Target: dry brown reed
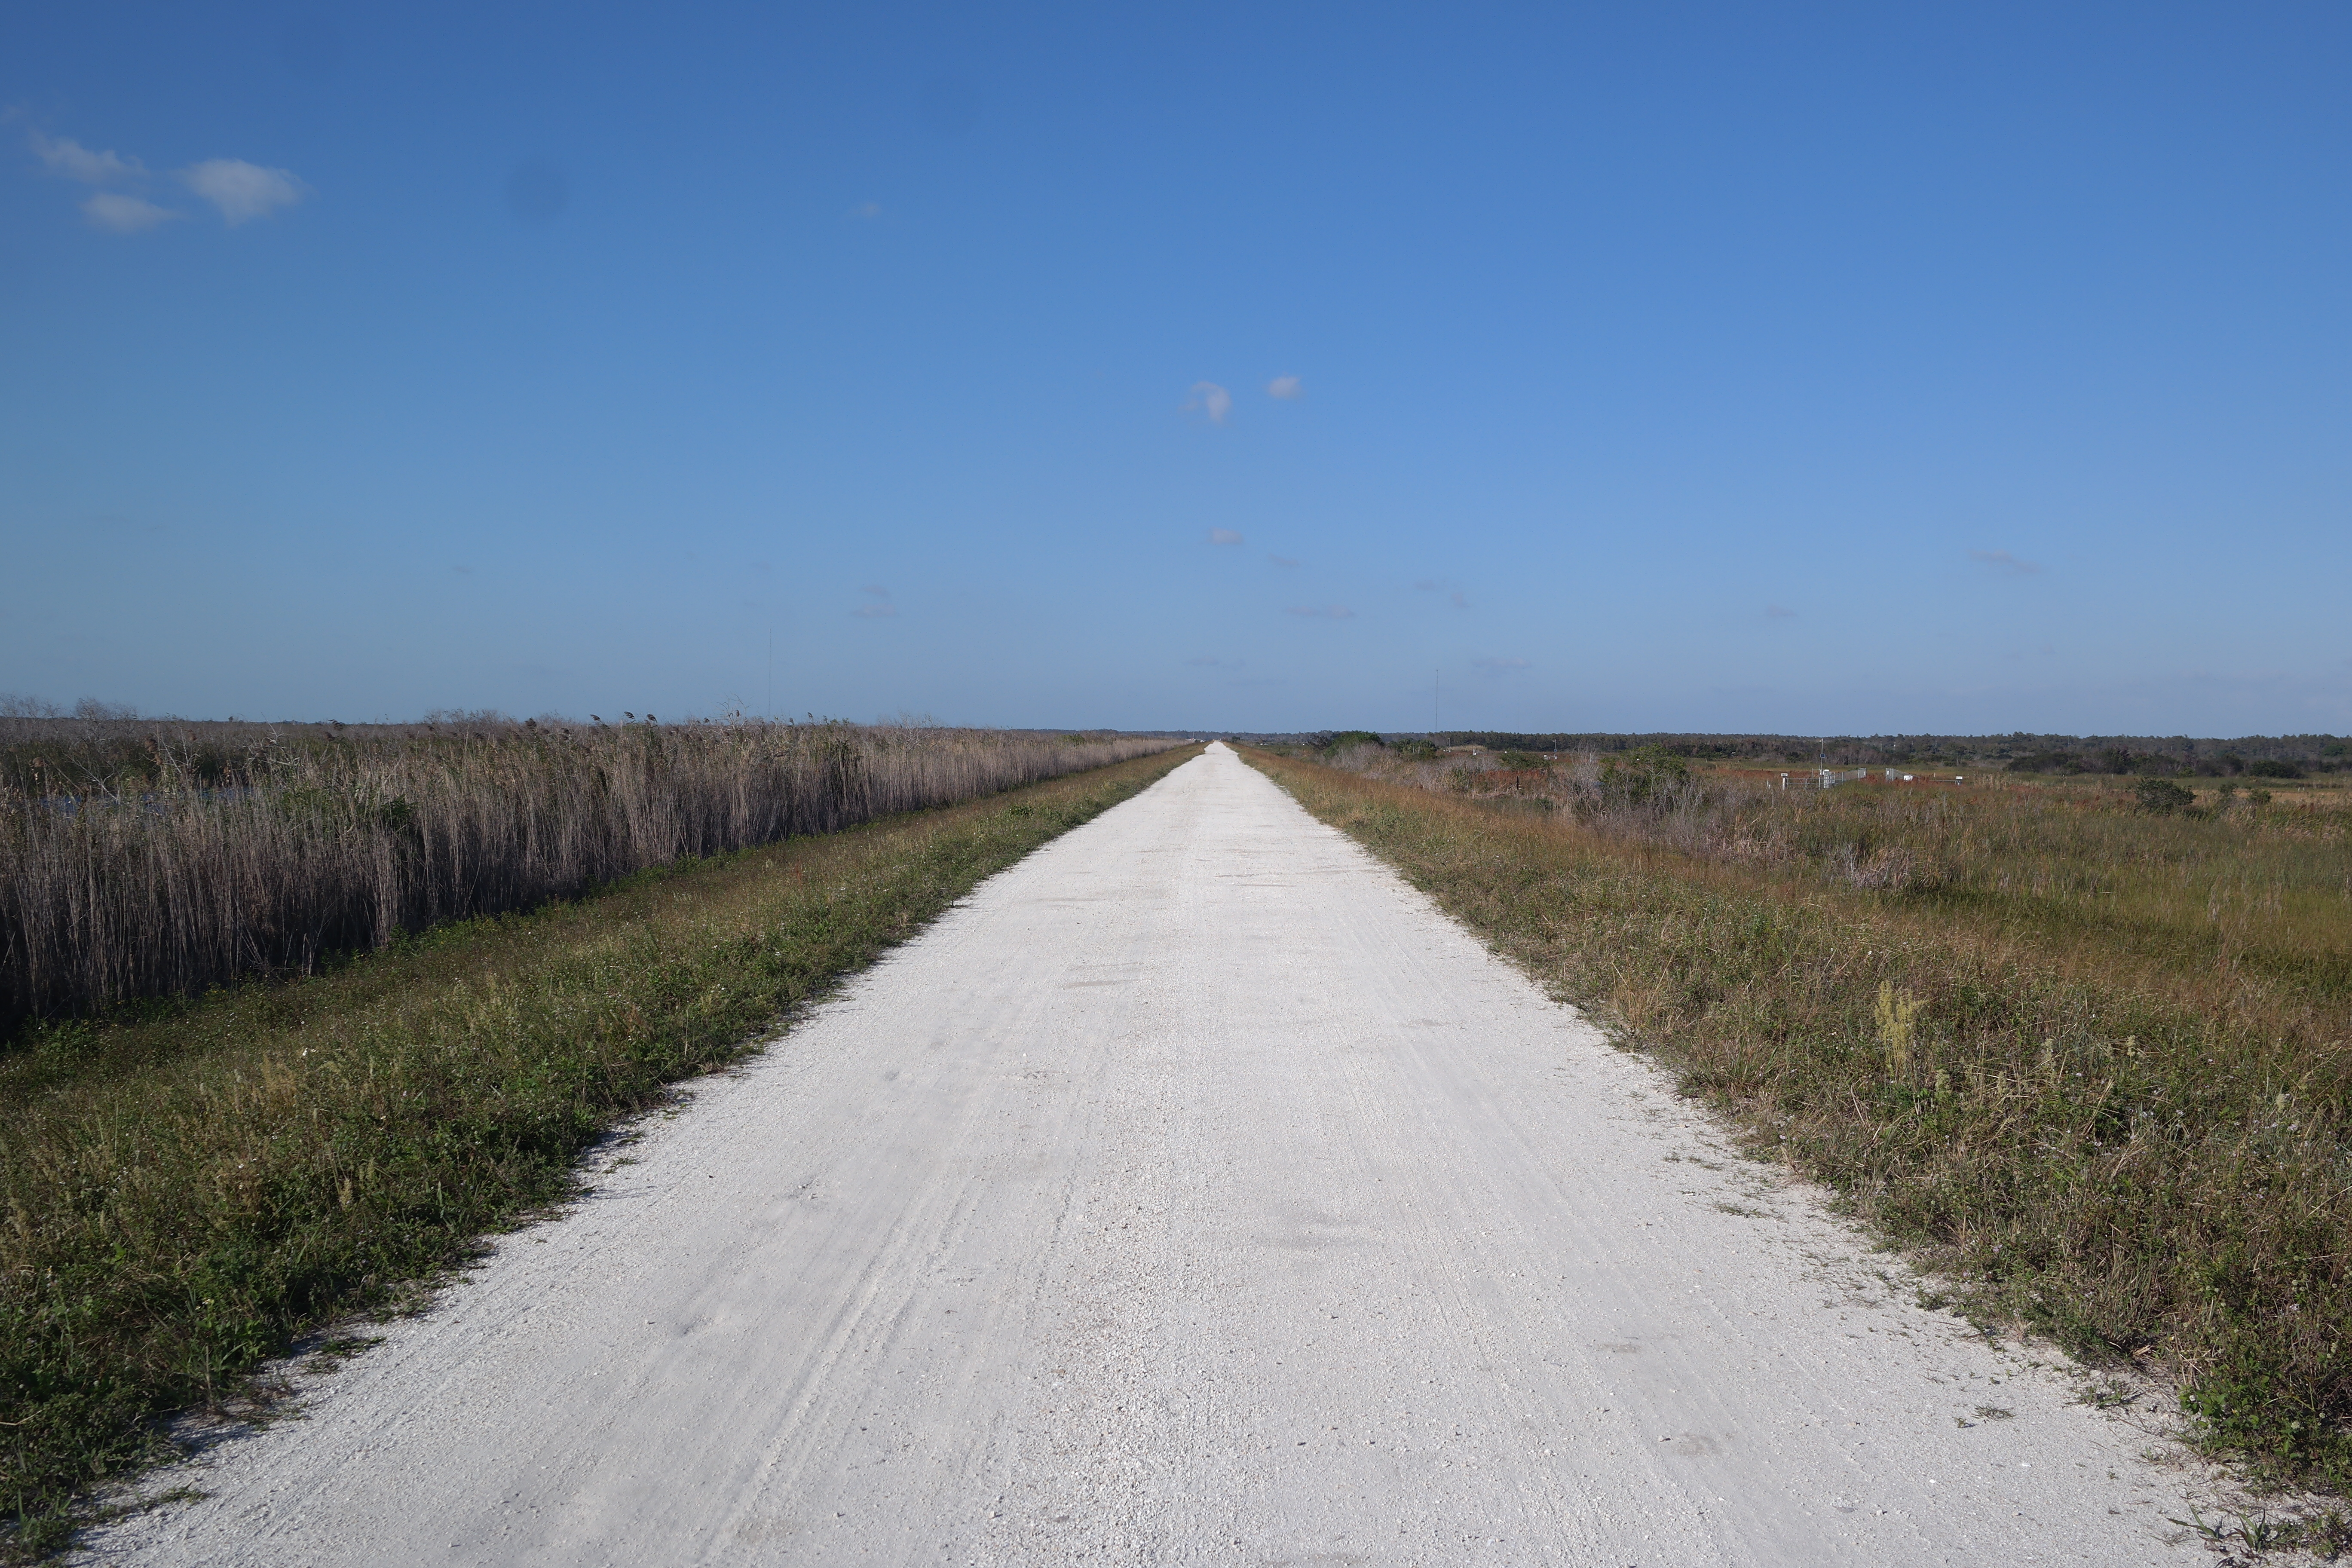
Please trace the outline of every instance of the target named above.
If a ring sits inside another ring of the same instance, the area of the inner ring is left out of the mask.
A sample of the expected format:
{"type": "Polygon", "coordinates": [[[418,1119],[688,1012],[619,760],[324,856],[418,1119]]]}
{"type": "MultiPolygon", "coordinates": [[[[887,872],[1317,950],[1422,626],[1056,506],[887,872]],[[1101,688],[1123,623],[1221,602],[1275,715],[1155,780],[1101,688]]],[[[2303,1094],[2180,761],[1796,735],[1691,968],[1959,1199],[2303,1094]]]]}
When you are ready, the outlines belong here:
{"type": "Polygon", "coordinates": [[[437,922],[531,907],[651,867],[850,826],[885,815],[940,805],[1164,749],[1170,741],[1107,735],[1066,737],[939,727],[746,721],[577,726],[510,723],[480,715],[438,725],[375,730],[156,725],[128,738],[119,724],[79,745],[39,735],[20,741],[0,775],[0,1028],[145,997],[189,994],[249,975],[310,971],[323,954],[374,948],[437,922]]]}

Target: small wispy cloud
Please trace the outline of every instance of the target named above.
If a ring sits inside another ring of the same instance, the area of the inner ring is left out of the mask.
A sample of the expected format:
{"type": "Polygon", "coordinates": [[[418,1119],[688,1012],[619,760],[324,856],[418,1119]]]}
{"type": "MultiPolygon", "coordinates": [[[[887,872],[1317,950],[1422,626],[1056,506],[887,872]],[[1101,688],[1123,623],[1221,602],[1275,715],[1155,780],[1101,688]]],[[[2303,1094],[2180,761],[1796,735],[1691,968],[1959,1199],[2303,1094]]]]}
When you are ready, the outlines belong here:
{"type": "Polygon", "coordinates": [[[1448,595],[1449,603],[1457,609],[1468,609],[1470,602],[1463,592],[1454,591],[1448,595]]]}
{"type": "Polygon", "coordinates": [[[92,184],[128,183],[146,176],[146,170],[137,158],[125,159],[114,151],[93,151],[68,138],[49,139],[34,131],[29,136],[34,150],[51,173],[92,184]]]}
{"type": "Polygon", "coordinates": [[[1206,541],[1213,545],[1223,546],[1240,546],[1245,542],[1244,535],[1238,531],[1222,528],[1213,528],[1209,531],[1206,541]]]}
{"type": "Polygon", "coordinates": [[[1290,606],[1286,610],[1288,615],[1307,618],[1348,619],[1354,617],[1354,612],[1346,605],[1334,604],[1323,606],[1290,606]]]}
{"type": "Polygon", "coordinates": [[[868,220],[878,218],[882,213],[882,208],[878,203],[869,201],[858,205],[850,209],[849,216],[855,218],[868,220]]]}
{"type": "Polygon", "coordinates": [[[890,618],[897,615],[896,606],[889,602],[889,591],[884,585],[870,584],[862,586],[860,592],[875,602],[857,606],[850,613],[859,618],[890,618]]]}
{"type": "Polygon", "coordinates": [[[81,211],[93,226],[117,234],[134,234],[187,215],[158,205],[140,195],[120,192],[96,191],[81,203],[81,211]]]}
{"type": "Polygon", "coordinates": [[[1294,568],[1303,564],[1299,559],[1273,554],[1268,554],[1267,559],[1270,563],[1285,568],[1294,568]]]}
{"type": "Polygon", "coordinates": [[[1471,662],[1475,668],[1494,671],[1508,671],[1532,668],[1532,662],[1525,658],[1511,657],[1492,657],[1475,659],[1471,662]]]}
{"type": "Polygon", "coordinates": [[[1300,377],[1294,374],[1277,375],[1268,383],[1265,389],[1268,395],[1278,399],[1294,400],[1303,396],[1303,384],[1300,377]]]}
{"type": "Polygon", "coordinates": [[[1202,381],[1193,384],[1184,410],[1204,412],[1211,423],[1221,426],[1224,424],[1232,407],[1232,396],[1227,389],[1213,382],[1202,381]]]}
{"type": "MultiPolygon", "coordinates": [[[[101,186],[138,184],[150,176],[137,158],[126,158],[112,150],[95,151],[69,138],[48,138],[37,131],[28,132],[31,147],[50,174],[88,184],[101,186]]],[[[79,204],[85,217],[94,226],[117,234],[134,234],[184,215],[133,193],[101,188],[79,204]]]]}
{"type": "MultiPolygon", "coordinates": [[[[152,195],[167,177],[152,174],[140,159],[110,150],[93,150],[70,138],[51,138],[35,131],[28,134],[32,149],[50,174],[100,188],[79,205],[86,218],[95,226],[118,234],[134,234],[188,215],[154,199],[152,195]]],[[[213,205],[229,227],[299,203],[312,194],[310,187],[287,169],[264,167],[240,159],[218,158],[200,162],[172,173],[167,179],[213,205]]]]}
{"type": "Polygon", "coordinates": [[[1415,582],[1412,585],[1416,591],[1426,592],[1435,592],[1440,588],[1441,584],[1433,579],[1423,579],[1415,582]]]}
{"type": "Polygon", "coordinates": [[[1446,590],[1440,581],[1433,579],[1422,579],[1412,584],[1416,591],[1431,593],[1444,593],[1448,602],[1458,610],[1469,608],[1469,601],[1465,594],[1458,590],[1446,590]]]}
{"type": "Polygon", "coordinates": [[[2019,558],[2007,550],[1992,551],[1972,550],[1969,553],[1970,559],[1985,565],[1999,574],[2011,577],[2021,577],[2038,574],[2042,569],[2039,563],[2019,558]]]}
{"type": "Polygon", "coordinates": [[[1767,618],[1796,618],[1797,611],[1777,603],[1769,603],[1764,609],[1764,614],[1767,618]]]}
{"type": "Polygon", "coordinates": [[[229,227],[268,215],[279,207],[296,205],[310,194],[310,188],[289,170],[262,167],[238,159],[207,159],[179,172],[178,178],[199,197],[214,204],[229,227]]]}

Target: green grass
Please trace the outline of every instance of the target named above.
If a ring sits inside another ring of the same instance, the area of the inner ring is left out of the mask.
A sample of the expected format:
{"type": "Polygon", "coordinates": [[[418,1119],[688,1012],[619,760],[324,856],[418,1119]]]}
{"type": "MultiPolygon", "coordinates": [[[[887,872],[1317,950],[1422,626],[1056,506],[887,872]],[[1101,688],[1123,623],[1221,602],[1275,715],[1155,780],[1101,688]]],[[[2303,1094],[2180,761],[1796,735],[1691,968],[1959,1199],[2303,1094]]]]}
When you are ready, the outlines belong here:
{"type": "Polygon", "coordinates": [[[0,1513],[14,1521],[12,1552],[35,1555],[63,1543],[90,1488],[167,1453],[163,1418],[246,1390],[252,1371],[305,1332],[360,1311],[397,1307],[498,1231],[571,1194],[577,1154],[619,1119],[661,1102],[670,1083],[722,1067],[767,1040],[794,1011],[918,930],[987,877],[1152,783],[1199,750],[1189,746],[973,802],[643,874],[579,901],[442,928],[310,979],[260,984],[23,1034],[0,1061],[0,1513]]]}
{"type": "Polygon", "coordinates": [[[1245,753],[1317,815],[1355,837],[1553,988],[1655,1057],[1742,1128],[1752,1151],[1834,1186],[1856,1214],[1957,1284],[1970,1311],[2042,1331],[2086,1357],[2126,1360],[2174,1374],[2205,1441],[2242,1457],[2257,1477],[2340,1489],[2352,1479],[2352,1157],[2346,1142],[2352,1053],[2343,975],[2346,849],[2338,815],[2147,817],[2105,799],[1836,792],[1791,817],[1654,824],[1491,804],[1260,752],[1245,753]],[[1872,888],[1843,875],[1857,843],[1864,864],[1892,847],[1914,858],[1914,874],[1872,888]]]}
{"type": "Polygon", "coordinates": [[[2302,790],[2259,806],[2201,788],[2196,811],[2159,816],[2135,809],[2127,785],[2053,784],[1933,790],[1872,784],[1769,800],[1750,816],[1756,836],[1787,844],[1799,862],[1824,869],[1850,849],[1859,860],[1892,856],[1908,863],[1904,889],[1914,905],[1941,910],[1974,928],[2130,960],[2202,992],[2201,1001],[2225,1006],[2248,978],[2273,983],[2285,995],[2341,1015],[2352,1003],[2352,805],[2337,789],[2302,790]]]}

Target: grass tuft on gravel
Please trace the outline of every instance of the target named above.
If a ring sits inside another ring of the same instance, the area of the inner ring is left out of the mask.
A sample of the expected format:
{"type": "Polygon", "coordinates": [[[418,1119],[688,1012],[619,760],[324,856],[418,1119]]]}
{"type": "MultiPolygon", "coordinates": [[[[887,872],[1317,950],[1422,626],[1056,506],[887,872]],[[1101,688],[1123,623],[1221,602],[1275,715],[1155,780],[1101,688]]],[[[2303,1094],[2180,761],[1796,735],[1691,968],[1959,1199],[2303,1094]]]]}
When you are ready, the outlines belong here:
{"type": "Polygon", "coordinates": [[[2248,1461],[2256,1479],[2342,1489],[2352,1478],[2352,1154],[2346,1142],[2352,1028],[2338,992],[2206,956],[2191,963],[2132,930],[2083,921],[2063,937],[1919,891],[1842,887],[1811,868],[1733,863],[1591,830],[1569,818],[1460,799],[1255,749],[1244,752],[1318,816],[1349,833],[1552,988],[1679,1072],[1684,1088],[1734,1118],[1753,1152],[1833,1186],[1861,1217],[1963,1289],[1962,1304],[1979,1317],[2032,1326],[2087,1358],[2126,1360],[2174,1374],[2205,1441],[2248,1461]]]}
{"type": "Polygon", "coordinates": [[[308,980],[257,984],[19,1034],[0,1061],[0,1555],[37,1556],[65,1544],[92,1489],[170,1452],[166,1418],[250,1394],[253,1371],[303,1333],[359,1311],[397,1309],[501,1230],[572,1194],[576,1156],[618,1120],[662,1102],[669,1083],[724,1067],[772,1037],[784,1019],[941,913],[986,878],[1152,784],[1201,749],[1188,746],[969,803],[643,873],[576,901],[444,927],[308,980]]]}

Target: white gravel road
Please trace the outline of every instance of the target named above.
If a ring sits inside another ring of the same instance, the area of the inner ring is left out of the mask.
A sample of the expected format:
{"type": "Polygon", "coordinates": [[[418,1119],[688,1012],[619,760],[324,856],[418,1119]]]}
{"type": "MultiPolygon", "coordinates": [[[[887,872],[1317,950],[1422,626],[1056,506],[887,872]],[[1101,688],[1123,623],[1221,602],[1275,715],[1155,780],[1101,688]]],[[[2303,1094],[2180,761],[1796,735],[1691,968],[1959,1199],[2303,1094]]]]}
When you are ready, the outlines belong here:
{"type": "Polygon", "coordinates": [[[236,1438],[154,1481],[212,1494],[129,1519],[97,1540],[100,1557],[161,1564],[1338,1563],[1649,1565],[2140,1563],[2207,1559],[2176,1537],[2189,1472],[2142,1458],[2147,1433],[2078,1403],[2078,1380],[1973,1338],[1801,1192],[1737,1159],[1669,1088],[1222,747],[1003,875],[749,1065],[600,1160],[593,1194],[564,1217],[509,1237],[484,1268],[337,1374],[304,1379],[307,1415],[236,1438]]]}

